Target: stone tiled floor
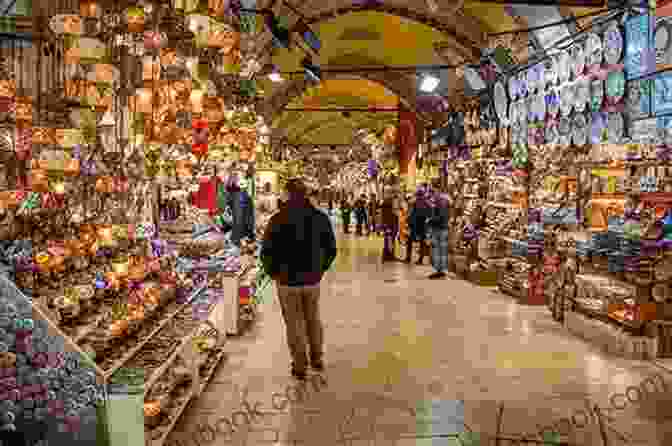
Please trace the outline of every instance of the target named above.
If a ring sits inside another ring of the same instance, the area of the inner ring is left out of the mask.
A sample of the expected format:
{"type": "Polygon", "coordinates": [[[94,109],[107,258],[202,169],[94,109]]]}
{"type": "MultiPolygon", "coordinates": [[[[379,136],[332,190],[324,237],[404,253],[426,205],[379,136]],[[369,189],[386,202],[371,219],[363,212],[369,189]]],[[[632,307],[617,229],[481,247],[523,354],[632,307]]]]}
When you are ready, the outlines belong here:
{"type": "MultiPolygon", "coordinates": [[[[453,444],[447,439],[412,439],[414,433],[427,432],[427,426],[419,427],[417,408],[429,400],[464,400],[464,423],[467,429],[481,433],[481,445],[505,445],[517,443],[493,440],[499,426],[500,436],[512,438],[529,435],[574,414],[578,427],[568,428],[560,422],[558,430],[565,431],[570,445],[672,445],[672,397],[666,392],[643,394],[640,402],[628,403],[624,409],[604,412],[605,444],[595,417],[589,416],[587,426],[579,412],[589,403],[608,410],[611,394],[625,393],[628,388],[659,372],[672,388],[672,375],[648,362],[622,359],[604,354],[583,341],[567,334],[562,326],[551,319],[546,307],[521,307],[511,298],[454,278],[429,282],[430,266],[379,263],[382,239],[340,237],[338,259],[322,284],[322,316],[324,320],[328,385],[319,391],[309,391],[304,402],[290,403],[284,411],[273,409],[274,393],[282,393],[294,383],[289,377],[289,358],[279,306],[276,300],[261,305],[259,319],[250,332],[230,342],[230,356],[208,389],[186,412],[172,439],[189,437],[199,422],[216,426],[218,420],[239,410],[242,398],[253,404],[259,401],[264,418],[232,435],[221,433],[212,444],[255,445],[395,445],[453,444]]],[[[436,434],[447,428],[435,426],[431,431],[436,434]]],[[[637,400],[637,392],[630,390],[631,399],[637,400]]]]}

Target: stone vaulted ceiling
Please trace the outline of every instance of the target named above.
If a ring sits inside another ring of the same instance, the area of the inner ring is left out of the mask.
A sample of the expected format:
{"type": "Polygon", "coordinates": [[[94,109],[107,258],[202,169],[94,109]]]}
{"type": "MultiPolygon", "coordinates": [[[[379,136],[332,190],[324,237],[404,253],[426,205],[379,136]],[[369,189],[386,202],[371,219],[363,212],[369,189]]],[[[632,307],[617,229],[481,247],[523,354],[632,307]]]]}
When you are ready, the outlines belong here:
{"type": "MultiPolygon", "coordinates": [[[[353,67],[435,65],[440,64],[459,65],[477,60],[483,47],[487,47],[488,33],[524,28],[526,24],[525,18],[511,17],[505,5],[492,2],[484,3],[460,0],[382,0],[375,6],[363,6],[350,0],[308,0],[299,3],[295,0],[258,0],[257,8],[269,7],[291,27],[299,18],[298,11],[322,40],[322,51],[314,59],[323,69],[353,67]]],[[[300,144],[307,140],[315,143],[334,144],[347,144],[353,129],[377,126],[391,118],[370,113],[358,113],[346,118],[339,113],[313,112],[302,113],[282,111],[286,107],[374,106],[378,103],[365,93],[374,81],[400,102],[412,108],[415,104],[418,79],[414,73],[389,71],[385,72],[339,73],[323,73],[323,83],[317,96],[304,94],[312,86],[300,75],[292,76],[284,83],[275,84],[265,80],[260,81],[264,97],[258,108],[268,122],[274,122],[287,142],[300,144]]],[[[251,52],[262,65],[271,63],[278,66],[282,72],[301,72],[300,61],[304,54],[300,49],[285,50],[273,47],[270,35],[259,18],[256,36],[248,42],[251,52]]],[[[463,83],[454,70],[447,70],[448,96],[454,98],[459,96],[463,83]]],[[[588,11],[574,8],[562,8],[564,14],[580,14],[588,11]]],[[[424,115],[426,121],[437,117],[424,115]]]]}

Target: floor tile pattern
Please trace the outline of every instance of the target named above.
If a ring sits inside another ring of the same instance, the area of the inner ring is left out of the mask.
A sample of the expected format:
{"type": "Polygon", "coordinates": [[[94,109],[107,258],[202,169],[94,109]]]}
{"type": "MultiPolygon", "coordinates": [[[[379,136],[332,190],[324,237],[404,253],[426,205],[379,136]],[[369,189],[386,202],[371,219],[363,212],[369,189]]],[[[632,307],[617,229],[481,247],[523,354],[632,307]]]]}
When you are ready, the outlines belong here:
{"type": "MultiPolygon", "coordinates": [[[[212,444],[243,446],[330,445],[433,445],[460,444],[455,440],[413,438],[429,428],[418,426],[418,407],[428,401],[464,401],[464,428],[481,433],[481,446],[516,444],[494,439],[495,435],[512,438],[532,436],[554,424],[567,441],[578,446],[672,445],[672,374],[649,362],[628,360],[611,356],[568,334],[561,325],[551,319],[547,308],[519,306],[512,298],[452,277],[434,282],[426,279],[432,267],[399,263],[381,264],[382,238],[340,236],[338,258],[322,285],[321,312],[325,327],[327,386],[317,391],[309,388],[302,402],[288,403],[284,411],[273,409],[274,393],[296,394],[289,372],[289,357],[277,298],[262,305],[259,318],[250,332],[229,342],[230,355],[207,390],[186,412],[172,439],[189,438],[199,422],[217,425],[217,420],[240,410],[241,400],[259,404],[264,418],[232,435],[221,433],[212,444]],[[644,386],[644,379],[658,373],[664,379],[659,390],[638,393],[628,386],[644,386]],[[634,402],[621,403],[622,410],[610,409],[610,396],[625,393],[628,388],[634,402]],[[600,406],[606,442],[602,438],[598,418],[585,407],[600,406]],[[561,421],[574,415],[574,425],[561,421]]],[[[429,430],[439,436],[440,423],[429,430]]]]}

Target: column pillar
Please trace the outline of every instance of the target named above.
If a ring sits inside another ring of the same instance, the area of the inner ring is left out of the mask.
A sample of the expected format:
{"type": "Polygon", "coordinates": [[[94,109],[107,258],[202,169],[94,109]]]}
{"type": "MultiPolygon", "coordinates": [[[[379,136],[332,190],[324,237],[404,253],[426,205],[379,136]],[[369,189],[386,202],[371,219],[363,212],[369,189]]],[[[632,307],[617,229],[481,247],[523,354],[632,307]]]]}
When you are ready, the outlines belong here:
{"type": "Polygon", "coordinates": [[[400,176],[401,184],[406,185],[407,191],[411,191],[415,189],[416,177],[416,158],[418,150],[420,130],[420,124],[415,112],[407,108],[399,101],[399,120],[397,136],[397,141],[400,171],[400,176]]]}

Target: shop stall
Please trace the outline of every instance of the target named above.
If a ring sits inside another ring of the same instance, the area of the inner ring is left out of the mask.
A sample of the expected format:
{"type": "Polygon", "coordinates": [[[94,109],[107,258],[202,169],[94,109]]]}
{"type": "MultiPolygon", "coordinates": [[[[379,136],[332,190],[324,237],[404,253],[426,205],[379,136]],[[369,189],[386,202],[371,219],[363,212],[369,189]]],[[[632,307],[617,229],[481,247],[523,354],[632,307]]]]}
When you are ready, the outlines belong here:
{"type": "Polygon", "coordinates": [[[223,359],[227,334],[240,334],[239,322],[254,315],[242,298],[250,293],[255,261],[254,166],[260,119],[245,106],[236,88],[251,82],[240,78],[240,25],[236,16],[210,10],[210,17],[190,1],[173,6],[160,2],[104,9],[96,2],[61,2],[47,21],[49,34],[5,53],[0,76],[0,99],[3,119],[0,134],[0,336],[3,383],[0,411],[4,431],[44,424],[43,437],[75,445],[92,429],[98,444],[163,444],[190,401],[201,393],[223,359]]]}
{"type": "Polygon", "coordinates": [[[663,93],[669,74],[656,71],[647,58],[654,45],[653,35],[664,36],[665,20],[655,23],[649,15],[629,16],[622,25],[616,18],[584,31],[570,47],[544,60],[494,77],[485,94],[449,113],[445,127],[435,132],[429,162],[440,168],[445,190],[452,195],[451,254],[454,269],[481,284],[494,276],[500,290],[517,298],[521,304],[548,306],[555,319],[564,323],[567,329],[613,352],[635,358],[669,357],[669,244],[666,231],[672,200],[667,134],[669,105],[663,93]]]}

